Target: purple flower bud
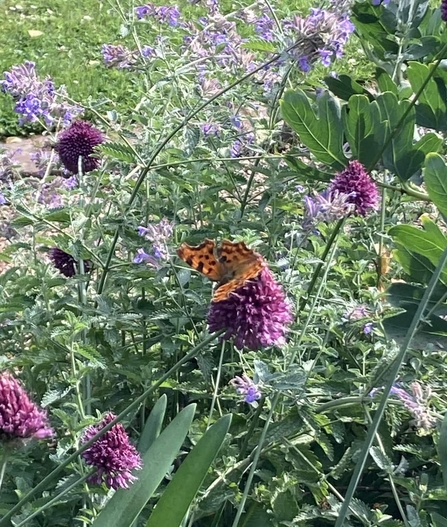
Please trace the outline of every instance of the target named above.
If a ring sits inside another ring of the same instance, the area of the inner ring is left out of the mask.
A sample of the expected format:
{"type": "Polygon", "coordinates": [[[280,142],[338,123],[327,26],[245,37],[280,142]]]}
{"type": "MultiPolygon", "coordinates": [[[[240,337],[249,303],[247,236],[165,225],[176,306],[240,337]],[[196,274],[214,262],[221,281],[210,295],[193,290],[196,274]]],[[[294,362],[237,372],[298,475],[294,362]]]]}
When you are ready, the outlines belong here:
{"type": "Polygon", "coordinates": [[[0,433],[2,441],[11,441],[15,439],[40,439],[53,436],[54,432],[49,426],[47,415],[45,411],[41,409],[31,401],[27,393],[21,384],[9,372],[4,372],[0,374],[0,433]]]}
{"type": "Polygon", "coordinates": [[[347,201],[354,205],[354,213],[362,216],[366,216],[368,212],[375,210],[379,207],[380,197],[377,186],[366,171],[363,165],[359,162],[355,160],[349,162],[349,165],[341,172],[337,174],[330,187],[330,192],[338,191],[349,196],[347,201]]]}
{"type": "MultiPolygon", "coordinates": [[[[137,479],[130,471],[142,468],[142,460],[140,455],[134,446],[130,443],[129,438],[122,424],[117,423],[82,453],[83,458],[87,464],[96,468],[97,472],[88,478],[89,483],[99,485],[105,483],[108,488],[116,489],[121,488],[129,488],[129,484],[137,479]]],[[[85,431],[82,440],[84,444],[95,435],[114,419],[116,416],[109,412],[97,426],[89,426],[85,431]]]]}
{"type": "Polygon", "coordinates": [[[363,328],[363,333],[366,335],[370,335],[373,330],[373,323],[371,322],[369,322],[365,324],[363,328]]]}
{"type": "Polygon", "coordinates": [[[2,193],[0,191],[0,205],[3,205],[7,203],[6,199],[2,193]]]}
{"type": "Polygon", "coordinates": [[[210,331],[214,332],[225,329],[224,339],[228,340],[234,338],[235,346],[239,349],[246,347],[253,350],[275,345],[280,346],[285,344],[285,335],[287,331],[287,326],[292,322],[293,318],[290,305],[287,301],[282,287],[276,282],[270,270],[266,266],[255,279],[249,280],[239,288],[232,292],[227,299],[217,302],[212,302],[207,319],[210,331]]]}
{"type": "Polygon", "coordinates": [[[143,57],[147,58],[156,56],[156,53],[155,48],[154,48],[150,46],[146,45],[144,46],[143,46],[141,51],[143,56],[143,57]]]}
{"type": "Polygon", "coordinates": [[[260,399],[262,395],[258,385],[251,379],[245,374],[241,375],[243,377],[237,376],[229,382],[235,387],[237,393],[244,396],[244,402],[251,404],[260,399]]]}
{"type": "Polygon", "coordinates": [[[416,421],[416,425],[421,428],[426,429],[433,427],[436,421],[430,412],[427,404],[431,394],[430,388],[428,386],[424,391],[418,382],[413,382],[411,385],[412,394],[409,393],[404,389],[397,385],[394,385],[391,389],[390,394],[397,396],[414,417],[416,421]]]}
{"type": "Polygon", "coordinates": [[[104,135],[89,122],[81,121],[76,121],[66,130],[61,133],[55,148],[65,168],[74,174],[78,174],[78,161],[81,156],[82,160],[82,172],[86,173],[98,168],[100,162],[98,158],[92,156],[94,152],[94,148],[104,142],[104,135]]]}
{"type": "Polygon", "coordinates": [[[442,0],[441,3],[441,17],[444,22],[447,22],[447,0],[442,0]]]}
{"type": "MultiPolygon", "coordinates": [[[[71,255],[60,249],[54,246],[49,252],[50,259],[51,259],[55,268],[62,274],[67,277],[72,277],[76,274],[77,270],[77,266],[78,262],[71,255]]],[[[90,260],[84,260],[84,269],[86,273],[90,272],[92,266],[90,260]]]]}

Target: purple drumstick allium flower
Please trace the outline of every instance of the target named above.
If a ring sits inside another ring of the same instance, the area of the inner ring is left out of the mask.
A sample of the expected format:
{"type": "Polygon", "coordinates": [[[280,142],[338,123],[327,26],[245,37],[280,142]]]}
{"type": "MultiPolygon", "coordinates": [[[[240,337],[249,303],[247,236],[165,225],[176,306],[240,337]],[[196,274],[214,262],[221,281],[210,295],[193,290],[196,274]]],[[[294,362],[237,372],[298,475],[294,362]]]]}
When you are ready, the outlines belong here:
{"type": "Polygon", "coordinates": [[[331,193],[336,191],[348,195],[347,202],[354,205],[354,213],[358,215],[365,216],[370,212],[379,208],[380,198],[379,191],[375,183],[366,171],[364,166],[358,161],[349,161],[349,165],[342,171],[336,175],[329,188],[331,193]]]}
{"type": "MultiPolygon", "coordinates": [[[[129,484],[138,479],[130,471],[142,468],[142,460],[140,455],[134,446],[130,443],[129,438],[122,424],[117,423],[82,453],[83,458],[87,464],[97,468],[97,472],[88,478],[89,483],[99,485],[105,483],[108,488],[116,489],[121,488],[129,488],[129,484]]],[[[84,444],[101,430],[117,416],[109,412],[97,426],[89,426],[85,431],[82,440],[84,444]]]]}
{"type": "Polygon", "coordinates": [[[243,377],[237,376],[229,382],[235,388],[237,393],[244,396],[244,402],[251,404],[260,399],[262,395],[261,391],[256,383],[245,374],[241,375],[243,377]]]}
{"type": "MultiPolygon", "coordinates": [[[[76,274],[78,262],[76,261],[74,257],[59,248],[55,247],[49,250],[50,259],[51,259],[55,268],[59,270],[60,273],[67,277],[72,277],[76,274]]],[[[84,269],[86,273],[90,272],[92,265],[89,260],[84,260],[84,269]]]]}
{"type": "Polygon", "coordinates": [[[0,440],[5,441],[11,441],[15,439],[41,439],[53,436],[55,432],[49,427],[47,413],[30,400],[29,396],[19,381],[7,372],[0,373],[0,440]]]}
{"type": "Polygon", "coordinates": [[[441,5],[441,17],[443,21],[447,22],[447,0],[442,0],[441,5]]]}
{"type": "Polygon", "coordinates": [[[82,170],[84,174],[95,169],[99,166],[100,160],[93,156],[95,147],[103,143],[105,141],[103,134],[90,123],[83,121],[76,121],[67,129],[61,133],[55,148],[65,168],[74,174],[78,174],[78,163],[79,157],[82,157],[82,170]]]}
{"type": "Polygon", "coordinates": [[[246,347],[255,351],[263,347],[275,345],[284,345],[287,327],[293,320],[290,304],[286,300],[283,289],[276,281],[272,273],[268,267],[264,267],[257,277],[246,282],[239,288],[232,292],[227,299],[217,302],[212,302],[207,319],[210,331],[214,332],[225,329],[224,339],[228,340],[234,337],[235,346],[239,349],[246,347]]]}

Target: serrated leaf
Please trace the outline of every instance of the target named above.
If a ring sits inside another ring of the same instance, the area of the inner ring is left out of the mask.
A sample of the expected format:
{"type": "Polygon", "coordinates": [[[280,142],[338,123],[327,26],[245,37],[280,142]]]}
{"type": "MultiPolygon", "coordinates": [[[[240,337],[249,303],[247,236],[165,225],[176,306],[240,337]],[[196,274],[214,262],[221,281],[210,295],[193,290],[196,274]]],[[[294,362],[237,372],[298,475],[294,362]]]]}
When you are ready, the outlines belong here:
{"type": "Polygon", "coordinates": [[[380,469],[390,473],[392,472],[393,468],[391,460],[388,457],[378,446],[372,446],[370,449],[370,454],[373,459],[378,467],[380,469]]]}
{"type": "Polygon", "coordinates": [[[251,38],[248,42],[244,43],[241,47],[253,51],[257,51],[269,53],[274,53],[277,49],[274,43],[270,41],[265,40],[258,37],[259,38],[251,38]]]}
{"type": "Polygon", "coordinates": [[[97,147],[101,152],[111,157],[120,161],[124,161],[130,163],[136,163],[137,161],[135,154],[131,147],[124,143],[112,142],[108,142],[97,147]]]}
{"type": "Polygon", "coordinates": [[[328,92],[324,92],[316,101],[315,108],[303,90],[286,92],[280,104],[283,118],[299,136],[300,141],[307,146],[317,160],[330,166],[334,169],[341,169],[348,163],[343,151],[343,134],[339,132],[342,128],[341,108],[339,101],[328,92]]]}

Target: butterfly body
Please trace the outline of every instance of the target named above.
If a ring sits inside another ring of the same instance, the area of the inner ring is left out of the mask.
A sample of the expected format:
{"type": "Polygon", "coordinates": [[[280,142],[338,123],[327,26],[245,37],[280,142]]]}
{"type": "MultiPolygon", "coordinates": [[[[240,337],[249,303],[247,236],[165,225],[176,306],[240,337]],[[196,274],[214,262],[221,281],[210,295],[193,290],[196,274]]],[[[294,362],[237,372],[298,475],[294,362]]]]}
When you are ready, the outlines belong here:
{"type": "Polygon", "coordinates": [[[213,303],[227,299],[231,293],[243,285],[248,280],[256,277],[261,271],[266,264],[262,256],[248,248],[243,241],[234,243],[224,239],[222,243],[217,249],[215,242],[209,239],[205,239],[199,246],[190,246],[184,242],[177,252],[179,257],[189,265],[213,281],[218,282],[213,298],[213,303]]]}

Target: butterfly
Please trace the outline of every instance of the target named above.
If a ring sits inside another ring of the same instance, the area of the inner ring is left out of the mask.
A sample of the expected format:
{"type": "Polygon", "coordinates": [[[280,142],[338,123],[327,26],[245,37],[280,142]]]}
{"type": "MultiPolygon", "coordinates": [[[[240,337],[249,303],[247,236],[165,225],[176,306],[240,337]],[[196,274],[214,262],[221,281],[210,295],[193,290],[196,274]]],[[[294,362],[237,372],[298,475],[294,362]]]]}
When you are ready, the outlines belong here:
{"type": "Polygon", "coordinates": [[[178,256],[189,265],[213,281],[218,282],[212,301],[217,302],[227,299],[231,293],[243,285],[248,280],[257,277],[261,271],[267,264],[261,255],[248,248],[244,242],[238,242],[234,243],[228,240],[223,240],[220,246],[216,248],[216,243],[210,239],[205,239],[199,246],[191,246],[184,242],[177,252],[178,256]]]}

